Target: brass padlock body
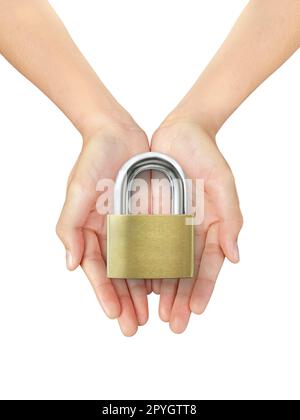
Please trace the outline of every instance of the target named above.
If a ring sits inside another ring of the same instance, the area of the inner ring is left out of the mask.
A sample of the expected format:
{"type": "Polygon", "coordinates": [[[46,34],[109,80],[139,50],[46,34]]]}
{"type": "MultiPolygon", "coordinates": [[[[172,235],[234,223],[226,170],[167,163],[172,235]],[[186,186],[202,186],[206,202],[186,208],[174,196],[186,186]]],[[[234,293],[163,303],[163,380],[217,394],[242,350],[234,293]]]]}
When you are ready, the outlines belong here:
{"type": "Polygon", "coordinates": [[[175,215],[128,215],[107,215],[107,263],[108,277],[113,278],[130,278],[135,279],[144,278],[178,278],[193,277],[194,273],[194,228],[192,220],[186,221],[193,217],[185,214],[175,215]]]}

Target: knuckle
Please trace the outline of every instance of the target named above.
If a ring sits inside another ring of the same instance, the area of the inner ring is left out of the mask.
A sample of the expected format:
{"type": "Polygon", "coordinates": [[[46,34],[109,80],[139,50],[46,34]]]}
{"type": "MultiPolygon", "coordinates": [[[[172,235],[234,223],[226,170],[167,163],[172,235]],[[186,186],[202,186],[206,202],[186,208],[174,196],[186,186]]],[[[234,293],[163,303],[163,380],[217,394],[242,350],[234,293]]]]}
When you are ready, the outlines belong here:
{"type": "Polygon", "coordinates": [[[235,184],[235,181],[234,176],[229,166],[227,164],[225,167],[222,175],[223,181],[226,185],[231,184],[235,184]]]}
{"type": "Polygon", "coordinates": [[[216,243],[214,243],[210,242],[212,243],[207,243],[205,247],[205,253],[210,256],[222,256],[222,251],[220,245],[216,243]]]}
{"type": "Polygon", "coordinates": [[[238,231],[240,231],[242,229],[244,221],[243,218],[242,214],[239,209],[235,217],[235,224],[238,231]]]}
{"type": "Polygon", "coordinates": [[[86,200],[90,201],[95,199],[97,195],[96,182],[95,185],[87,183],[82,180],[77,178],[73,178],[72,182],[68,185],[67,190],[67,203],[68,201],[70,205],[74,202],[83,202],[81,201],[86,200]]]}
{"type": "Polygon", "coordinates": [[[55,230],[58,237],[61,239],[63,238],[63,228],[61,222],[59,221],[56,226],[55,230]]]}
{"type": "Polygon", "coordinates": [[[244,220],[242,214],[240,213],[238,220],[238,225],[240,230],[242,229],[244,222],[244,220]]]}
{"type": "Polygon", "coordinates": [[[56,228],[55,230],[58,237],[63,243],[65,243],[68,236],[68,230],[66,226],[63,222],[64,221],[59,220],[56,226],[56,228]]]}
{"type": "Polygon", "coordinates": [[[73,179],[70,183],[67,188],[67,195],[76,196],[81,196],[86,190],[86,189],[82,183],[78,179],[74,178],[73,179]]]}
{"type": "Polygon", "coordinates": [[[90,250],[92,251],[87,251],[84,256],[84,261],[92,262],[102,260],[102,255],[100,251],[98,250],[90,250]]]}
{"type": "Polygon", "coordinates": [[[216,284],[217,280],[217,275],[213,276],[214,275],[204,275],[206,276],[201,276],[201,281],[204,285],[205,284],[213,286],[216,284]]]}

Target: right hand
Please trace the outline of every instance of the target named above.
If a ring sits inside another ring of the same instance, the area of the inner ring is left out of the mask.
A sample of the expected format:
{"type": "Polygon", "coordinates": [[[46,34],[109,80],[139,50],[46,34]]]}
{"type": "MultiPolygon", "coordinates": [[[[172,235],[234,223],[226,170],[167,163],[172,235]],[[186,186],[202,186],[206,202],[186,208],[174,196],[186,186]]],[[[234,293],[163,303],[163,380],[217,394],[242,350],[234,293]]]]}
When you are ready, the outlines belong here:
{"type": "Polygon", "coordinates": [[[161,319],[169,323],[172,330],[176,333],[180,333],[184,331],[188,324],[191,312],[198,314],[203,313],[211,297],[217,278],[225,257],[235,264],[239,261],[237,238],[242,225],[242,218],[234,178],[230,168],[218,148],[215,139],[207,133],[201,125],[190,121],[167,121],[154,133],[150,150],[167,154],[177,160],[184,170],[186,177],[194,182],[198,179],[204,181],[204,190],[203,194],[204,206],[204,218],[201,224],[195,226],[195,278],[153,280],[152,287],[154,292],[160,294],[160,302],[159,311],[161,319]]]}

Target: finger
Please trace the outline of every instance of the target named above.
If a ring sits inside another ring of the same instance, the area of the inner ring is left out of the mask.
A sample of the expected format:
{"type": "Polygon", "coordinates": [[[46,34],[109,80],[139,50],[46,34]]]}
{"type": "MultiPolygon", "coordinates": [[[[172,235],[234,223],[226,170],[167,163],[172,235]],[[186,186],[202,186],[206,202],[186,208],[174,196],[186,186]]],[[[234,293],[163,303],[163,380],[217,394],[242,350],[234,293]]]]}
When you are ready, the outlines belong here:
{"type": "Polygon", "coordinates": [[[145,281],[140,279],[127,279],[127,283],[129,291],[134,307],[139,326],[146,324],[148,317],[148,306],[147,291],[145,281]]]}
{"type": "Polygon", "coordinates": [[[233,263],[238,263],[240,259],[239,253],[238,242],[238,236],[240,231],[242,227],[242,222],[241,215],[239,215],[233,220],[225,220],[220,222],[219,237],[219,241],[222,249],[226,257],[233,263]]]}
{"type": "Polygon", "coordinates": [[[121,313],[118,319],[119,324],[121,330],[124,335],[129,337],[134,335],[137,331],[138,327],[138,321],[129,291],[125,279],[113,279],[112,281],[116,292],[119,297],[121,304],[121,313]]]}
{"type": "MultiPolygon", "coordinates": [[[[190,317],[190,299],[195,281],[198,271],[203,250],[205,241],[206,232],[202,230],[198,232],[195,241],[195,276],[192,278],[184,278],[179,280],[176,285],[176,291],[174,299],[171,304],[171,298],[169,304],[172,306],[168,308],[170,311],[169,316],[170,328],[176,333],[182,333],[186,328],[188,324],[190,317]]],[[[163,295],[163,291],[161,291],[161,296],[163,295]]]]}
{"type": "Polygon", "coordinates": [[[147,279],[145,280],[147,292],[148,295],[152,293],[152,283],[151,279],[147,279]]]}
{"type": "Polygon", "coordinates": [[[190,302],[190,308],[193,313],[199,314],[203,313],[210,299],[214,289],[217,278],[224,261],[224,254],[219,243],[219,226],[217,222],[216,224],[211,225],[207,233],[205,245],[201,260],[197,279],[194,285],[190,302]]]}
{"type": "MultiPolygon", "coordinates": [[[[135,334],[137,330],[138,326],[138,322],[137,317],[132,300],[127,284],[125,279],[111,279],[115,291],[119,298],[121,307],[121,313],[118,319],[119,324],[122,332],[125,336],[131,336],[135,334]]],[[[106,248],[107,244],[106,235],[106,226],[104,226],[104,230],[98,238],[100,244],[100,248],[105,262],[106,260],[106,248]]],[[[137,305],[141,304],[139,296],[137,299],[137,305]]]]}
{"type": "Polygon", "coordinates": [[[152,289],[155,294],[160,294],[161,286],[161,279],[153,279],[152,282],[152,289]]]}
{"type": "Polygon", "coordinates": [[[208,182],[207,186],[208,192],[211,196],[217,207],[218,214],[220,215],[219,241],[224,254],[231,262],[236,263],[239,261],[239,251],[237,242],[239,233],[242,227],[243,220],[239,205],[239,201],[233,176],[230,170],[221,179],[217,179],[212,182],[208,182]]]}
{"type": "Polygon", "coordinates": [[[178,286],[178,279],[163,279],[161,283],[160,297],[159,306],[159,315],[162,321],[167,322],[169,322],[171,313],[175,298],[178,286]]]}
{"type": "Polygon", "coordinates": [[[83,230],[83,238],[85,245],[84,254],[82,260],[81,265],[91,284],[102,307],[107,316],[112,319],[120,316],[121,310],[121,305],[110,279],[107,278],[106,273],[106,268],[100,250],[99,242],[95,233],[89,230],[83,230]]]}
{"type": "Polygon", "coordinates": [[[80,264],[84,250],[84,242],[82,229],[90,210],[91,207],[96,195],[74,182],[69,185],[67,192],[66,198],[56,229],[57,234],[65,246],[66,252],[66,261],[68,269],[73,270],[80,264]]]}
{"type": "Polygon", "coordinates": [[[189,305],[190,297],[192,292],[194,280],[193,278],[184,278],[179,280],[178,288],[172,309],[170,319],[170,327],[173,332],[179,334],[185,331],[188,324],[191,312],[189,305]]]}

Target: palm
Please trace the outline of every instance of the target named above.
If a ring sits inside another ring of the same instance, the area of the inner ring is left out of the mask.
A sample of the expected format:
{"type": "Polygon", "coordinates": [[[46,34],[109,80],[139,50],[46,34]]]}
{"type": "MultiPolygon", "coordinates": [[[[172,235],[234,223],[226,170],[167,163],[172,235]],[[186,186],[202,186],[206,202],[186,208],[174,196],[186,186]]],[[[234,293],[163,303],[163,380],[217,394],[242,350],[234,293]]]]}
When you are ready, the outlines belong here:
{"type": "MultiPolygon", "coordinates": [[[[97,234],[99,238],[103,255],[105,256],[106,250],[105,244],[106,230],[105,215],[98,211],[96,207],[97,201],[96,187],[99,180],[106,180],[104,179],[114,180],[119,169],[125,161],[135,153],[128,148],[127,144],[116,144],[116,139],[105,137],[101,134],[89,140],[89,144],[87,148],[83,149],[72,171],[69,179],[69,183],[76,182],[76,178],[80,179],[80,185],[95,195],[95,200],[91,201],[91,206],[83,228],[91,230],[97,234]]],[[[141,143],[141,150],[143,150],[141,143]]]]}
{"type": "MultiPolygon", "coordinates": [[[[182,332],[187,326],[191,310],[196,313],[202,313],[208,303],[214,287],[215,281],[224,260],[224,254],[234,262],[236,258],[231,255],[226,244],[230,235],[230,229],[234,224],[239,230],[241,219],[234,182],[230,169],[217,147],[215,142],[200,126],[184,123],[162,127],[154,136],[152,143],[152,150],[168,154],[177,160],[181,165],[188,179],[192,180],[194,186],[197,179],[203,181],[204,189],[202,198],[204,202],[204,216],[201,224],[195,225],[195,264],[196,274],[193,279],[169,280],[163,278],[161,285],[157,282],[153,282],[153,289],[160,293],[160,315],[163,320],[169,321],[172,329],[176,332],[182,332]],[[228,217],[232,218],[230,227],[227,222],[228,217]],[[233,209],[231,215],[227,213],[229,208],[233,209]]],[[[201,211],[197,205],[198,216],[201,211]]]]}

